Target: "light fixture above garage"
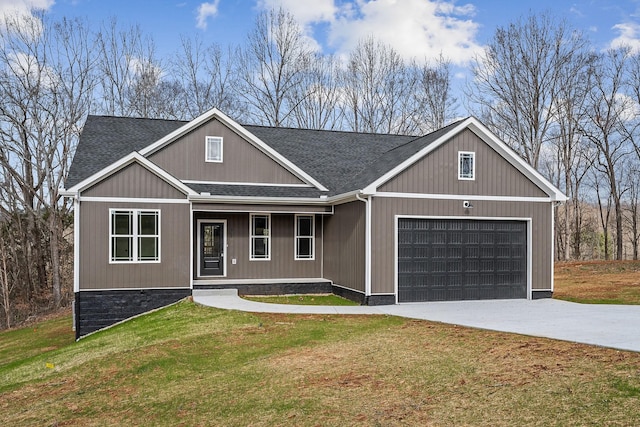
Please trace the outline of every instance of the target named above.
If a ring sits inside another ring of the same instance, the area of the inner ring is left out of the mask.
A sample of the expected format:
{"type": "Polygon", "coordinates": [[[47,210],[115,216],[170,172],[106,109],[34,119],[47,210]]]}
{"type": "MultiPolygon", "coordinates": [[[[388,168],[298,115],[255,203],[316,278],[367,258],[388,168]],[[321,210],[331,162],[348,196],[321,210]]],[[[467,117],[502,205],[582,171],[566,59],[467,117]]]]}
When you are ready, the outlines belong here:
{"type": "Polygon", "coordinates": [[[463,201],[463,208],[468,209],[474,208],[473,207],[473,206],[470,201],[463,201]]]}

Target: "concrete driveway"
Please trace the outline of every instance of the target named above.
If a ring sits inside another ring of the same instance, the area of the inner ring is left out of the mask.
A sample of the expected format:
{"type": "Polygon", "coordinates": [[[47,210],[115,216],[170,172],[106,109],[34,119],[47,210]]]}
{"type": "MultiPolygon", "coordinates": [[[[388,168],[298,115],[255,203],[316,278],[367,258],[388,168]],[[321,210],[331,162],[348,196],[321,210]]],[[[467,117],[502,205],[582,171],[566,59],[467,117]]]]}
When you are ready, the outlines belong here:
{"type": "Polygon", "coordinates": [[[491,330],[550,338],[640,352],[640,306],[580,304],[551,299],[529,300],[499,300],[411,303],[383,306],[310,306],[261,303],[248,301],[238,297],[236,290],[193,290],[194,302],[207,306],[253,312],[291,313],[298,314],[382,314],[434,321],[491,330]]]}

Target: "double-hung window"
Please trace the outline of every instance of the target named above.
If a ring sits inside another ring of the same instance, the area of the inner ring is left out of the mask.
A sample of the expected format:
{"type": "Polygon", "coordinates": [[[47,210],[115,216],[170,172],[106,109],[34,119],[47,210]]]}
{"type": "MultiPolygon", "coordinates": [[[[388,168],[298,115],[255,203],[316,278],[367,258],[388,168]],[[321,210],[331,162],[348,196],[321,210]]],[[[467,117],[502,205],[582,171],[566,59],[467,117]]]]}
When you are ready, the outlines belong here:
{"type": "Polygon", "coordinates": [[[314,217],[309,215],[295,215],[295,260],[310,260],[314,259],[314,217]]]}
{"type": "Polygon", "coordinates": [[[475,180],[475,152],[469,152],[461,151],[457,153],[459,158],[458,167],[458,176],[459,180],[475,180]]]}
{"type": "Polygon", "coordinates": [[[215,136],[207,136],[205,139],[205,162],[214,162],[221,163],[223,160],[223,138],[215,136]]]}
{"type": "Polygon", "coordinates": [[[123,262],[160,262],[160,210],[110,209],[110,262],[114,263],[123,262]]]}
{"type": "Polygon", "coordinates": [[[270,214],[250,214],[250,260],[270,260],[270,248],[271,244],[270,233],[270,214]]]}

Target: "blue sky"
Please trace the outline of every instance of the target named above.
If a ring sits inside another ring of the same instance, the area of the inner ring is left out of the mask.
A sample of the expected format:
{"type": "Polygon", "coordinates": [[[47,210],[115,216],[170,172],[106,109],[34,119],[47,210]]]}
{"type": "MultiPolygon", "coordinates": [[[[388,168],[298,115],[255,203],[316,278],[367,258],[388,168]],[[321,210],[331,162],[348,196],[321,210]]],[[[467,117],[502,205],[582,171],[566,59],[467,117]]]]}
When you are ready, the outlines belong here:
{"type": "Polygon", "coordinates": [[[477,50],[491,38],[497,26],[503,26],[529,13],[548,10],[556,16],[566,18],[572,26],[581,30],[591,39],[597,51],[622,42],[640,49],[640,0],[578,0],[574,1],[554,0],[473,0],[469,1],[445,0],[232,0],[193,1],[177,0],[0,0],[0,13],[11,11],[26,13],[33,8],[45,9],[53,18],[77,16],[85,17],[95,26],[115,15],[121,24],[137,24],[156,41],[158,52],[162,57],[178,49],[180,35],[192,36],[198,33],[205,42],[216,42],[223,46],[230,44],[241,44],[252,26],[256,14],[263,10],[282,5],[293,13],[317,47],[325,52],[346,53],[363,37],[373,34],[391,45],[405,57],[434,58],[441,52],[455,64],[463,66],[477,50]]]}

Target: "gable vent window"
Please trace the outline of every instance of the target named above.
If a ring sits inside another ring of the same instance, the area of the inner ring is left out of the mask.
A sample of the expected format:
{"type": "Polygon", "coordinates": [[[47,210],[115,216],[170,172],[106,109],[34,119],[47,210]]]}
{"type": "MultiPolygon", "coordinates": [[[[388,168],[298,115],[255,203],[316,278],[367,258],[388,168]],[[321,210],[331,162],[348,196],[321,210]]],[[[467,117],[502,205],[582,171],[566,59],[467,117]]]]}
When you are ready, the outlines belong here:
{"type": "Polygon", "coordinates": [[[156,210],[129,210],[111,209],[110,214],[110,263],[128,262],[132,263],[141,262],[160,262],[160,212],[156,210]]]}
{"type": "Polygon", "coordinates": [[[462,151],[458,153],[459,160],[458,165],[458,178],[461,180],[475,180],[475,152],[464,152],[462,151]]]}
{"type": "Polygon", "coordinates": [[[205,162],[214,162],[221,163],[223,158],[223,138],[215,136],[207,136],[205,140],[205,162]]]}

